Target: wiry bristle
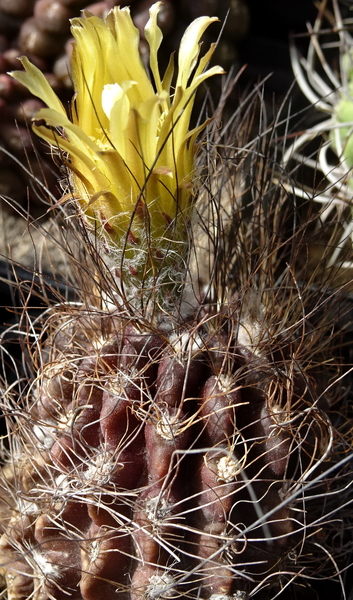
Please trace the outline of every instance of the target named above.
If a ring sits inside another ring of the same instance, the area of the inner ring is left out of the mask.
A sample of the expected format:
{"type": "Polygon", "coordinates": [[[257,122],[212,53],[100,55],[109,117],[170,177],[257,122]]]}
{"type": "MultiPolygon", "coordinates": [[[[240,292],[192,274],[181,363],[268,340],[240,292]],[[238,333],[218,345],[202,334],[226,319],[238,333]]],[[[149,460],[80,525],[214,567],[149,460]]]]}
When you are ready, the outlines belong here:
{"type": "MultiPolygon", "coordinates": [[[[310,259],[311,245],[319,220],[311,199],[297,207],[290,191],[292,183],[281,167],[280,114],[274,124],[266,124],[264,108],[255,93],[235,113],[228,128],[216,120],[204,142],[203,171],[197,217],[189,236],[193,238],[187,279],[172,312],[160,311],[158,306],[128,304],[91,239],[85,239],[87,258],[82,262],[69,247],[76,301],[56,300],[42,319],[32,322],[30,313],[24,309],[22,336],[27,372],[19,368],[17,384],[5,386],[1,405],[9,432],[4,442],[0,492],[3,535],[0,542],[1,563],[9,600],[113,600],[171,599],[234,600],[315,597],[317,581],[324,580],[334,593],[343,594],[353,546],[351,527],[351,409],[345,381],[341,342],[350,305],[342,292],[330,289],[330,247],[313,270],[310,259]],[[261,115],[264,128],[252,140],[250,124],[261,115]]],[[[75,220],[66,214],[68,226],[75,220]]]]}

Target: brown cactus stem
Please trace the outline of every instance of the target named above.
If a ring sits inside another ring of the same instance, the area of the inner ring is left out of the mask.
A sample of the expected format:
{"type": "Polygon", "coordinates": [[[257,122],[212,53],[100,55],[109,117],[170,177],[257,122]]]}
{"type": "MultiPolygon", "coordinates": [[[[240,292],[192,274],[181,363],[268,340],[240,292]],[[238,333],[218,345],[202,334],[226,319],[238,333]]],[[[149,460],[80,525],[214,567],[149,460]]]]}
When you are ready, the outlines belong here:
{"type": "Polygon", "coordinates": [[[119,528],[125,525],[131,518],[131,511],[129,505],[119,500],[115,501],[107,494],[101,494],[98,500],[94,500],[94,503],[88,503],[88,515],[92,522],[99,527],[119,528]]]}
{"type": "Polygon", "coordinates": [[[6,573],[7,585],[11,590],[12,598],[18,600],[26,600],[30,597],[34,590],[33,567],[30,562],[31,556],[31,548],[35,547],[35,541],[33,533],[32,522],[28,515],[18,517],[15,513],[8,526],[7,533],[3,534],[0,540],[0,558],[2,567],[6,567],[6,573]],[[23,542],[29,548],[28,556],[23,555],[23,542]]]}
{"type": "MultiPolygon", "coordinates": [[[[100,376],[104,374],[104,363],[102,364],[103,357],[101,354],[98,358],[96,355],[96,351],[91,348],[87,348],[87,351],[92,353],[92,356],[87,356],[83,358],[77,372],[77,379],[78,383],[93,380],[100,376]]],[[[109,355],[108,353],[106,356],[106,360],[109,355]]]]}
{"type": "Polygon", "coordinates": [[[35,406],[32,410],[32,414],[37,413],[40,420],[44,423],[52,425],[59,425],[67,414],[67,406],[71,403],[75,393],[75,385],[74,374],[67,370],[67,363],[54,363],[44,369],[42,377],[42,384],[39,388],[39,395],[35,406]]]}
{"type": "Polygon", "coordinates": [[[146,334],[137,332],[131,324],[126,329],[124,339],[124,345],[121,358],[121,368],[125,370],[130,379],[127,380],[125,388],[126,394],[129,399],[139,401],[148,399],[153,392],[157,374],[157,370],[158,360],[166,343],[162,336],[155,334],[146,334]]]}
{"type": "Polygon", "coordinates": [[[225,542],[227,524],[232,505],[234,494],[240,484],[235,480],[241,468],[240,463],[232,450],[236,431],[235,420],[235,413],[236,407],[241,401],[241,393],[239,389],[232,390],[230,377],[219,375],[209,377],[203,387],[200,395],[201,399],[200,413],[204,423],[203,432],[203,438],[210,449],[200,460],[200,478],[198,504],[200,508],[199,513],[202,533],[199,537],[198,544],[198,555],[202,560],[210,559],[209,563],[200,569],[204,579],[203,592],[203,597],[207,598],[213,595],[227,595],[231,593],[233,578],[232,571],[226,563],[222,554],[222,548],[225,542]]]}
{"type": "Polygon", "coordinates": [[[123,443],[125,449],[136,447],[137,443],[136,437],[140,435],[141,424],[132,410],[131,402],[124,397],[126,390],[121,388],[121,396],[109,389],[104,390],[102,397],[102,408],[100,414],[100,431],[108,452],[115,453],[123,443]]]}
{"type": "MultiPolygon", "coordinates": [[[[191,431],[187,428],[182,429],[183,412],[175,408],[167,408],[161,417],[162,423],[147,422],[145,426],[145,439],[148,485],[146,489],[139,497],[133,519],[134,524],[137,528],[134,534],[134,539],[138,561],[132,580],[132,598],[138,598],[146,592],[149,585],[163,585],[163,578],[158,582],[164,567],[171,559],[174,563],[178,558],[178,536],[175,523],[173,527],[173,514],[180,511],[180,506],[176,509],[177,502],[180,500],[178,492],[181,484],[178,480],[179,462],[177,451],[185,449],[189,444],[191,431]]],[[[167,573],[170,577],[170,568],[167,573]]]]}
{"type": "Polygon", "coordinates": [[[119,531],[117,527],[113,530],[109,528],[93,523],[87,533],[86,541],[83,545],[81,553],[82,567],[82,576],[80,584],[81,595],[83,600],[105,600],[115,597],[124,600],[128,600],[129,596],[126,590],[129,584],[128,575],[131,557],[131,548],[130,537],[123,529],[119,531]]]}
{"type": "Polygon", "coordinates": [[[200,413],[204,422],[203,437],[210,449],[202,459],[200,470],[201,489],[200,504],[203,517],[207,523],[225,523],[232,503],[232,494],[239,484],[234,482],[242,467],[241,463],[236,456],[234,450],[234,444],[236,432],[235,415],[236,406],[241,404],[241,392],[239,388],[225,394],[225,384],[229,387],[229,378],[210,376],[202,388],[200,413]]]}
{"type": "MultiPolygon", "coordinates": [[[[153,585],[153,580],[157,584],[159,578],[163,572],[168,573],[167,587],[172,577],[173,570],[167,564],[178,562],[178,545],[179,540],[175,523],[173,516],[177,514],[176,506],[179,499],[175,492],[169,488],[163,494],[160,484],[155,484],[140,495],[134,515],[133,522],[136,529],[133,535],[136,551],[137,560],[131,586],[131,599],[145,597],[149,586],[153,585]]],[[[159,585],[163,585],[162,578],[159,585]]]]}
{"type": "Polygon", "coordinates": [[[235,433],[235,410],[237,405],[241,404],[241,389],[232,389],[232,384],[231,379],[227,376],[218,375],[209,377],[201,390],[201,415],[205,425],[204,427],[205,435],[211,447],[231,439],[235,433]]]}
{"type": "Polygon", "coordinates": [[[139,354],[135,347],[128,341],[126,341],[123,348],[121,358],[121,365],[122,377],[124,380],[124,395],[132,401],[142,403],[148,401],[157,375],[157,366],[150,361],[147,355],[139,354]]]}
{"type": "Polygon", "coordinates": [[[205,375],[206,367],[201,357],[181,359],[177,355],[169,353],[161,359],[158,370],[156,385],[157,390],[156,392],[155,401],[158,406],[182,407],[184,399],[197,396],[200,385],[205,375]]]}
{"type": "Polygon", "coordinates": [[[103,391],[100,386],[89,383],[79,389],[76,399],[69,408],[74,416],[71,427],[75,439],[81,447],[88,449],[97,447],[100,441],[99,432],[99,423],[102,401],[103,391]]]}
{"type": "MultiPolygon", "coordinates": [[[[145,463],[144,448],[137,444],[133,445],[126,450],[119,451],[116,456],[117,468],[111,473],[110,480],[118,489],[125,490],[130,490],[144,482],[146,477],[146,468],[145,463]]],[[[140,436],[137,441],[141,440],[140,436]]]]}
{"type": "Polygon", "coordinates": [[[269,467],[275,476],[280,477],[284,475],[289,460],[291,439],[285,428],[280,425],[281,419],[286,419],[286,415],[285,411],[280,412],[272,412],[266,403],[261,409],[260,416],[259,425],[262,429],[265,442],[266,454],[266,461],[269,467]]]}
{"type": "Polygon", "coordinates": [[[60,515],[56,518],[60,520],[60,521],[63,526],[65,526],[74,531],[77,537],[80,537],[80,532],[85,532],[88,530],[91,520],[87,508],[87,504],[83,502],[68,501],[65,504],[64,508],[60,511],[60,515]]]}
{"type": "Polygon", "coordinates": [[[141,333],[136,330],[133,325],[128,325],[125,330],[124,341],[129,342],[135,349],[139,356],[146,357],[151,360],[153,360],[159,357],[162,349],[166,344],[166,339],[164,339],[162,335],[150,333],[141,333]]]}
{"type": "Polygon", "coordinates": [[[65,397],[63,392],[61,401],[52,395],[52,394],[41,391],[41,392],[34,409],[32,409],[32,415],[36,417],[41,424],[51,425],[55,426],[60,424],[65,416],[67,406],[70,402],[72,396],[65,397]]]}
{"type": "Polygon", "coordinates": [[[202,576],[202,598],[209,598],[213,595],[223,597],[231,596],[233,581],[233,576],[232,569],[223,561],[222,556],[219,551],[222,544],[220,540],[221,533],[218,526],[210,527],[210,531],[200,536],[199,541],[199,557],[204,560],[209,559],[199,574],[202,576]]]}
{"type": "MultiPolygon", "coordinates": [[[[274,513],[268,521],[268,525],[271,533],[271,541],[274,540],[273,547],[275,548],[273,551],[276,556],[281,552],[281,548],[285,548],[288,542],[288,536],[293,535],[295,528],[295,523],[302,517],[293,513],[290,508],[285,506],[274,513]]],[[[281,504],[282,500],[280,483],[273,483],[270,487],[270,482],[264,481],[257,486],[257,492],[262,499],[261,502],[261,507],[265,515],[281,504]]]]}
{"type": "Polygon", "coordinates": [[[77,399],[70,404],[67,409],[67,413],[70,419],[66,430],[62,436],[55,442],[51,450],[51,455],[54,462],[61,470],[69,471],[82,460],[84,460],[92,454],[92,449],[99,445],[99,422],[103,391],[100,387],[89,382],[80,387],[77,394],[77,399]]]}
{"type": "MultiPolygon", "coordinates": [[[[288,429],[280,427],[280,414],[285,415],[285,409],[281,409],[280,397],[272,398],[272,410],[269,405],[270,388],[266,378],[266,370],[264,365],[261,374],[249,374],[248,385],[251,377],[255,379],[254,384],[243,388],[242,395],[243,403],[237,411],[237,424],[244,438],[248,439],[248,454],[244,474],[244,483],[248,482],[240,497],[237,506],[237,518],[247,526],[257,519],[260,514],[265,515],[281,502],[280,491],[283,484],[283,476],[290,477],[288,472],[290,459],[291,439],[288,429]],[[260,386],[260,376],[265,382],[260,386]],[[252,502],[248,504],[251,496],[252,502]]],[[[263,539],[263,543],[249,544],[243,555],[244,560],[260,564],[252,566],[253,573],[262,573],[275,565],[294,530],[293,517],[290,506],[283,508],[272,516],[269,521],[265,520],[254,532],[250,533],[249,538],[263,539]]]]}
{"type": "Polygon", "coordinates": [[[98,372],[101,373],[111,374],[115,373],[120,359],[122,343],[119,337],[118,339],[112,342],[107,343],[100,349],[99,353],[99,357],[96,366],[93,362],[93,365],[98,372]]]}
{"type": "Polygon", "coordinates": [[[54,444],[50,452],[51,458],[55,466],[62,472],[72,472],[80,463],[82,459],[77,453],[77,445],[75,445],[72,435],[68,433],[64,433],[54,444]]]}
{"type": "Polygon", "coordinates": [[[236,356],[234,353],[234,343],[232,338],[227,331],[221,329],[215,333],[210,334],[205,342],[205,347],[207,348],[208,358],[210,362],[212,372],[216,375],[221,375],[228,369],[233,370],[237,362],[241,365],[244,361],[243,357],[236,356]]]}
{"type": "Polygon", "coordinates": [[[146,564],[139,567],[138,572],[136,569],[131,583],[130,600],[143,600],[161,598],[183,598],[178,590],[174,577],[171,574],[171,569],[156,568],[146,564]]]}
{"type": "MultiPolygon", "coordinates": [[[[42,573],[43,577],[42,588],[47,593],[49,598],[54,597],[59,600],[63,600],[67,594],[68,589],[75,595],[81,574],[81,567],[80,546],[81,540],[79,535],[73,535],[73,532],[67,529],[58,527],[58,523],[49,518],[48,515],[43,514],[38,517],[35,527],[35,537],[38,543],[37,550],[43,557],[43,562],[42,573]]],[[[40,567],[40,561],[37,561],[40,567]]]]}
{"type": "Polygon", "coordinates": [[[56,368],[60,371],[52,376],[53,369],[55,373],[55,365],[50,369],[49,367],[48,377],[46,382],[46,372],[44,375],[44,384],[43,386],[46,391],[49,398],[55,400],[67,403],[72,400],[73,393],[74,387],[74,383],[72,375],[69,370],[61,369],[59,364],[56,368]]]}
{"type": "Polygon", "coordinates": [[[235,566],[240,563],[248,565],[247,570],[248,575],[259,581],[264,575],[269,572],[286,557],[286,551],[291,540],[293,545],[293,537],[297,516],[287,507],[283,507],[266,519],[266,515],[280,504],[282,499],[277,485],[265,480],[253,480],[248,483],[252,488],[254,503],[256,498],[258,510],[254,510],[254,504],[249,503],[250,494],[248,489],[241,493],[235,495],[236,504],[232,511],[233,518],[250,530],[243,539],[236,533],[230,557],[234,548],[234,558],[235,566]],[[264,519],[256,528],[252,528],[252,523],[258,520],[261,515],[264,519]]]}
{"type": "Polygon", "coordinates": [[[160,420],[155,424],[151,422],[146,423],[145,428],[145,436],[147,463],[149,483],[158,483],[162,487],[166,479],[174,478],[179,462],[178,450],[184,450],[189,442],[191,433],[190,428],[183,428],[183,412],[176,409],[171,409],[163,413],[160,420]]]}
{"type": "MultiPolygon", "coordinates": [[[[166,494],[168,499],[164,499],[162,493],[159,497],[160,490],[158,487],[147,490],[140,495],[137,503],[137,507],[134,514],[133,521],[136,530],[133,535],[138,560],[143,564],[148,564],[153,571],[157,562],[161,566],[165,561],[161,560],[162,554],[166,560],[166,552],[163,546],[163,539],[168,533],[168,528],[163,521],[167,519],[172,510],[172,505],[170,495],[166,494]],[[158,543],[161,539],[162,544],[158,543]]],[[[139,571],[140,564],[137,564],[136,570],[139,571]]]]}
{"type": "MultiPolygon", "coordinates": [[[[6,565],[7,572],[6,577],[8,586],[11,590],[11,598],[14,600],[26,600],[31,597],[33,597],[35,583],[37,583],[33,577],[33,568],[24,559],[20,560],[11,560],[7,554],[5,561],[2,561],[2,564],[6,565]]],[[[0,557],[2,553],[0,549],[0,557]]]]}
{"type": "Polygon", "coordinates": [[[200,470],[200,493],[198,501],[200,509],[199,519],[202,524],[200,528],[203,532],[199,537],[198,546],[198,556],[202,559],[210,559],[209,563],[201,571],[205,580],[203,591],[206,597],[212,594],[229,594],[231,589],[233,578],[231,569],[226,564],[222,552],[222,548],[225,544],[227,524],[235,491],[241,484],[235,481],[227,483],[221,480],[218,465],[220,460],[226,457],[227,447],[223,447],[226,453],[218,452],[216,458],[210,457],[208,461],[206,456],[201,458],[202,462],[200,470]]]}
{"type": "Polygon", "coordinates": [[[242,484],[236,483],[236,471],[240,471],[239,463],[235,457],[229,458],[229,450],[224,446],[224,453],[221,452],[213,453],[202,458],[203,462],[200,469],[200,489],[199,504],[203,519],[206,525],[211,524],[225,524],[232,505],[233,493],[242,484]],[[220,464],[224,457],[227,459],[229,466],[228,480],[225,481],[221,476],[226,477],[220,464]],[[211,455],[216,453],[216,457],[211,455]]]}

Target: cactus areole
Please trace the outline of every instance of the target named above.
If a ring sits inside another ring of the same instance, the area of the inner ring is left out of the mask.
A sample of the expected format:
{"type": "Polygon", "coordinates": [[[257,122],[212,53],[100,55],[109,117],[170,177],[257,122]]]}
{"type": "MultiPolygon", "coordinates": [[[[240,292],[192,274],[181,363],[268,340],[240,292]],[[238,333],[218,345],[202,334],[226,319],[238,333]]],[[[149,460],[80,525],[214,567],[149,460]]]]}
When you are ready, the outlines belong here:
{"type": "Polygon", "coordinates": [[[160,285],[180,280],[187,255],[191,213],[196,196],[195,141],[207,122],[189,131],[190,120],[196,89],[209,77],[224,72],[220,66],[206,68],[214,52],[215,44],[200,58],[200,37],[216,18],[199,17],[186,29],[181,41],[178,56],[178,73],[174,79],[174,59],[172,55],[163,78],[160,73],[157,54],[163,37],[157,21],[161,3],[157,2],[150,9],[150,18],[144,30],[150,53],[148,74],[139,54],[139,33],[132,21],[128,8],[115,7],[104,21],[86,12],[84,17],[72,19],[71,31],[76,41],[73,48],[71,68],[75,94],[71,106],[71,121],[67,116],[66,110],[41,72],[26,57],[20,58],[25,71],[15,71],[11,75],[49,106],[37,112],[33,125],[34,132],[59,151],[71,174],[69,197],[78,201],[85,224],[102,242],[111,264],[125,279],[125,285],[137,285],[142,281],[147,287],[158,280],[160,285]]]}

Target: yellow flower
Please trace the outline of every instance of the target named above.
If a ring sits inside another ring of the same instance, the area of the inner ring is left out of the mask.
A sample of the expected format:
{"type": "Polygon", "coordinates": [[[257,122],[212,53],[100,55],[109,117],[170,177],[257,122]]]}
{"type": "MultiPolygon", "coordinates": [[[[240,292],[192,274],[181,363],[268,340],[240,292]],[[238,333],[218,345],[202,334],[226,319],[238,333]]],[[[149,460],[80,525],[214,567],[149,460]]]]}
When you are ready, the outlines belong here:
{"type": "Polygon", "coordinates": [[[72,75],[75,93],[71,108],[71,120],[42,73],[24,56],[21,61],[25,71],[15,71],[12,75],[49,106],[37,112],[33,127],[36,134],[60,150],[72,174],[71,183],[74,198],[78,201],[90,227],[105,239],[105,245],[121,264],[121,250],[129,261],[128,269],[141,279],[149,271],[156,272],[155,261],[165,261],[172,242],[185,242],[187,238],[187,224],[194,199],[194,173],[195,139],[207,123],[189,131],[190,119],[196,88],[210,76],[224,72],[219,66],[206,68],[213,54],[215,45],[200,59],[200,39],[206,29],[216,18],[202,17],[195,20],[187,29],[181,41],[178,58],[178,72],[173,90],[174,61],[172,56],[162,80],[159,70],[157,54],[162,40],[162,33],[156,22],[161,3],[157,2],[150,8],[150,18],[144,31],[150,48],[150,77],[139,56],[139,33],[132,21],[128,8],[115,7],[104,21],[88,13],[82,18],[73,18],[71,31],[76,41],[72,57],[72,75]]]}

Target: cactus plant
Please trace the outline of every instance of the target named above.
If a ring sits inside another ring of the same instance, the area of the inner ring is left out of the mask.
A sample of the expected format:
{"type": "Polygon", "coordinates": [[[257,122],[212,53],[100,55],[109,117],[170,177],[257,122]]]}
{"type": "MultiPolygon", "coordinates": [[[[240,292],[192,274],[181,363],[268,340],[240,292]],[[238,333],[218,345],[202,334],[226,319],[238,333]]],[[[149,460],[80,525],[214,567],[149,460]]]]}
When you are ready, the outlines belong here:
{"type": "Polygon", "coordinates": [[[249,118],[257,95],[247,98],[233,116],[233,128],[222,128],[219,111],[196,158],[196,138],[207,124],[188,131],[193,96],[198,84],[222,69],[206,67],[214,47],[199,60],[199,38],[213,18],[196,19],[182,39],[175,93],[170,100],[171,64],[161,82],[156,58],[160,39],[157,4],[152,7],[146,37],[150,45],[152,84],[137,57],[138,40],[127,9],[114,8],[106,23],[89,15],[73,21],[76,43],[73,74],[77,87],[71,121],[38,70],[24,58],[25,71],[12,74],[49,105],[34,118],[34,130],[57,150],[70,180],[58,208],[65,216],[66,242],[77,239],[79,248],[70,250],[77,300],[52,305],[38,322],[30,322],[25,341],[29,373],[19,376],[17,387],[4,385],[3,409],[8,429],[1,480],[2,535],[0,545],[2,571],[8,600],[95,600],[184,599],[243,600],[250,598],[311,597],[312,579],[332,581],[342,587],[352,542],[349,532],[350,476],[349,406],[342,387],[333,324],[335,313],[327,291],[316,292],[306,276],[301,254],[311,224],[297,225],[285,190],[289,183],[284,174],[278,186],[279,169],[268,146],[277,129],[249,141],[249,118]],[[102,61],[97,74],[91,72],[98,47],[102,61]],[[125,58],[121,66],[116,46],[125,58]]]}
{"type": "MultiPolygon", "coordinates": [[[[301,57],[293,40],[290,47],[293,71],[301,90],[318,114],[322,113],[326,116],[304,131],[302,125],[296,140],[287,150],[284,156],[283,163],[287,171],[291,167],[293,174],[300,169],[303,163],[314,171],[316,180],[315,199],[322,207],[322,220],[333,219],[332,212],[344,217],[340,227],[335,230],[331,243],[337,247],[330,257],[329,265],[335,265],[339,259],[345,267],[351,269],[353,264],[351,256],[352,222],[351,200],[353,159],[352,150],[352,117],[353,113],[352,86],[352,63],[353,41],[351,33],[352,26],[350,18],[343,19],[338,1],[332,0],[332,6],[327,0],[323,0],[320,4],[319,14],[313,27],[309,27],[310,41],[307,57],[301,57]],[[320,146],[311,156],[306,156],[306,148],[311,140],[316,140],[320,146]],[[329,54],[333,47],[336,50],[333,57],[329,54]]],[[[299,196],[306,197],[311,190],[300,189],[299,185],[296,191],[299,196]]]]}

